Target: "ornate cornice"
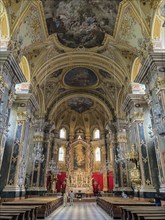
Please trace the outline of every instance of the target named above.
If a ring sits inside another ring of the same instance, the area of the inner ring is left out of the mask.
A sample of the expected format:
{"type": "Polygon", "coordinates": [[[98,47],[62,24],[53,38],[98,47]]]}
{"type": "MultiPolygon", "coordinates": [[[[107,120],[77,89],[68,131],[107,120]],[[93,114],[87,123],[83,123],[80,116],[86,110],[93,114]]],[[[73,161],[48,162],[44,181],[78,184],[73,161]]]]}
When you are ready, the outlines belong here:
{"type": "Polygon", "coordinates": [[[12,80],[12,83],[17,84],[17,83],[26,82],[26,79],[20,67],[13,56],[9,51],[4,51],[6,52],[1,52],[0,63],[3,67],[3,71],[8,75],[9,74],[12,80]]]}
{"type": "Polygon", "coordinates": [[[165,67],[165,53],[150,53],[144,62],[135,80],[135,82],[139,83],[146,84],[149,82],[154,71],[158,71],[158,68],[161,67],[165,67]]]}
{"type": "MultiPolygon", "coordinates": [[[[16,101],[14,101],[21,104],[24,103],[28,103],[30,106],[29,110],[30,109],[32,109],[32,113],[33,111],[37,111],[39,108],[39,107],[38,103],[34,95],[30,93],[26,94],[17,94],[16,97],[16,101]]],[[[23,104],[22,107],[24,107],[23,104]]]]}
{"type": "Polygon", "coordinates": [[[129,94],[125,97],[127,98],[124,100],[123,106],[122,104],[123,111],[128,112],[133,108],[136,107],[140,107],[137,105],[143,104],[147,103],[146,102],[144,98],[144,94],[129,94]]]}

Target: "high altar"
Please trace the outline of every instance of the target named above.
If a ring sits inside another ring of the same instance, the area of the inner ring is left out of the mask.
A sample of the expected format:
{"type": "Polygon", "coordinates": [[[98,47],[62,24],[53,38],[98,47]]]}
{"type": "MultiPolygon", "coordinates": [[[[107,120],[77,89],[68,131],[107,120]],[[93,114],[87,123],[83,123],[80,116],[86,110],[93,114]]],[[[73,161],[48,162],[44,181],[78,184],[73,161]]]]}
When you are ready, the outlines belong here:
{"type": "Polygon", "coordinates": [[[93,158],[93,153],[91,148],[90,145],[81,139],[79,139],[69,145],[67,150],[68,152],[67,166],[68,170],[67,175],[67,184],[68,190],[72,190],[75,192],[81,191],[82,192],[89,193],[93,192],[92,182],[92,178],[93,158]]]}

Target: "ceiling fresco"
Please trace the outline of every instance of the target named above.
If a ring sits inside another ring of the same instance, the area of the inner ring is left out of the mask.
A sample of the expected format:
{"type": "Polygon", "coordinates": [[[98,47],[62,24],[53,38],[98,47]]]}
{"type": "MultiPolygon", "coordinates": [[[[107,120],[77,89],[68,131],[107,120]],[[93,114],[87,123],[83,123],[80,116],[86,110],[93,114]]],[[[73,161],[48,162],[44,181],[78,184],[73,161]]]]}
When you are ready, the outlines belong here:
{"type": "Polygon", "coordinates": [[[97,77],[93,71],[87,68],[80,67],[76,67],[78,68],[75,68],[71,70],[65,75],[64,82],[66,85],[78,87],[85,87],[95,85],[97,82],[97,77]]]}
{"type": "Polygon", "coordinates": [[[66,0],[68,1],[60,0],[42,0],[44,8],[48,30],[49,34],[57,33],[58,38],[61,43],[68,47],[74,48],[79,47],[84,47],[89,48],[101,45],[105,35],[105,33],[113,35],[114,28],[116,20],[119,4],[121,0],[87,0],[66,0]]]}
{"type": "Polygon", "coordinates": [[[73,110],[79,113],[85,112],[86,111],[90,109],[93,105],[94,104],[92,100],[88,98],[80,97],[75,97],[77,98],[73,98],[68,101],[68,106],[73,110]]]}

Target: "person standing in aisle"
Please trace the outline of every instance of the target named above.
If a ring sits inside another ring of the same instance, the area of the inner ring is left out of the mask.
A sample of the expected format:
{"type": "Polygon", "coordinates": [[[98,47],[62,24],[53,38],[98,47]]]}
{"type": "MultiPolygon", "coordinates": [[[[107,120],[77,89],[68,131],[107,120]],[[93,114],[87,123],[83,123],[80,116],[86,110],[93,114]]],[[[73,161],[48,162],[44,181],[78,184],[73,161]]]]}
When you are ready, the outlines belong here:
{"type": "Polygon", "coordinates": [[[63,197],[63,204],[65,208],[67,205],[68,196],[66,192],[64,192],[63,197]]]}
{"type": "Polygon", "coordinates": [[[75,193],[71,190],[69,195],[70,201],[70,206],[73,206],[74,194],[75,193]]]}

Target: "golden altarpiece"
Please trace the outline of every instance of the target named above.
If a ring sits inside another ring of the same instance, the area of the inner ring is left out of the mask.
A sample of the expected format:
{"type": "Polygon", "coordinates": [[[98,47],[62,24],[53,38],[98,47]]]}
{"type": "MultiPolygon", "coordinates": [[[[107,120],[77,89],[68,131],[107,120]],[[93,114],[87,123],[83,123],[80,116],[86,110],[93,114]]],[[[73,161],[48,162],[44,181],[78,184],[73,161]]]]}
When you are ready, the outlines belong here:
{"type": "MultiPolygon", "coordinates": [[[[93,176],[93,172],[101,172],[102,169],[105,164],[105,148],[104,143],[103,145],[104,140],[93,141],[89,142],[85,141],[80,137],[79,138],[69,143],[61,140],[60,139],[56,140],[56,144],[54,153],[57,155],[59,154],[59,149],[61,145],[64,149],[65,158],[64,161],[58,161],[59,170],[62,172],[66,172],[66,190],[68,191],[73,190],[74,192],[91,193],[93,192],[93,182],[94,184],[93,176]],[[96,148],[99,147],[100,149],[100,161],[96,161],[96,148]]],[[[103,174],[104,178],[104,189],[107,187],[106,174],[103,174]]]]}
{"type": "Polygon", "coordinates": [[[67,161],[68,175],[67,186],[74,191],[88,192],[92,192],[92,178],[93,158],[93,153],[92,149],[89,144],[85,142],[81,139],[79,139],[69,145],[68,150],[67,161]]]}

